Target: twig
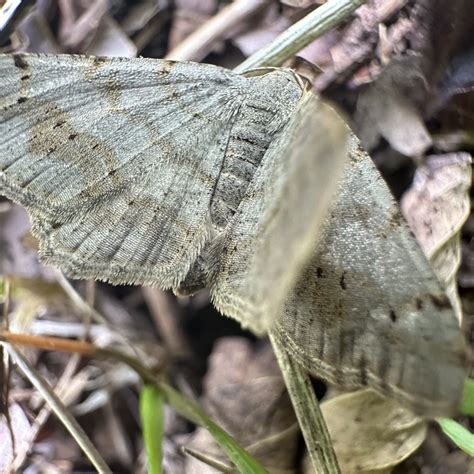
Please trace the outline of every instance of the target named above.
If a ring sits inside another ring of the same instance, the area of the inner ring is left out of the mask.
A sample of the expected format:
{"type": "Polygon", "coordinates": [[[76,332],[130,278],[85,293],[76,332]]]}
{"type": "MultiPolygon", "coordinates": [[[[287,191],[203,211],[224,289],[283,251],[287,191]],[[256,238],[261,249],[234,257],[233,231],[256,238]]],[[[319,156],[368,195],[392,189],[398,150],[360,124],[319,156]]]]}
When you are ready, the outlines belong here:
{"type": "Polygon", "coordinates": [[[176,47],[168,53],[165,59],[180,60],[189,60],[200,61],[210,52],[210,48],[216,40],[220,38],[231,29],[250,16],[254,15],[258,10],[269,4],[269,0],[235,0],[190,35],[176,47]]]}
{"type": "MultiPolygon", "coordinates": [[[[41,429],[48,419],[52,409],[46,402],[43,406],[32,423],[29,432],[24,436],[27,441],[27,446],[23,447],[21,451],[15,453],[15,457],[13,463],[14,472],[21,472],[19,471],[32,447],[33,444],[41,429]]],[[[68,402],[65,395],[67,390],[70,386],[72,377],[81,359],[79,354],[72,354],[58,382],[55,386],[54,391],[66,406],[68,402]]]]}
{"type": "MultiPolygon", "coordinates": [[[[372,10],[368,20],[351,26],[345,31],[344,36],[335,48],[337,52],[331,51],[338,56],[343,56],[337,62],[337,67],[327,68],[321,75],[317,77],[313,84],[314,89],[318,91],[324,90],[337,80],[339,82],[355,71],[354,70],[370,60],[373,55],[374,51],[379,35],[377,31],[378,27],[402,9],[408,2],[408,0],[392,0],[385,3],[380,3],[373,12],[373,6],[370,7],[372,10]],[[341,49],[345,54],[336,54],[341,49]],[[358,46],[354,50],[354,44],[358,46]]],[[[407,22],[409,30],[411,22],[407,22]]]]}
{"type": "Polygon", "coordinates": [[[277,339],[270,332],[269,336],[289,393],[312,463],[314,471],[319,474],[340,474],[339,466],[326,425],[307,372],[287,354],[286,350],[282,347],[277,339]]]}
{"type": "Polygon", "coordinates": [[[317,38],[339,24],[368,0],[330,0],[309,14],[286,30],[267,46],[258,51],[233,70],[236,72],[241,73],[253,68],[269,66],[280,66],[284,61],[288,59],[317,38]]]}
{"type": "MultiPolygon", "coordinates": [[[[60,270],[56,268],[53,268],[58,283],[72,302],[85,316],[103,325],[112,331],[112,326],[108,320],[100,313],[95,309],[89,305],[75,289],[60,270]]],[[[121,341],[134,352],[137,353],[135,347],[119,332],[114,331],[117,337],[121,341]]]]}
{"type": "Polygon", "coordinates": [[[78,309],[85,314],[89,314],[93,319],[102,324],[109,325],[109,324],[105,317],[103,316],[86,302],[73,287],[69,282],[61,271],[57,269],[53,269],[58,283],[66,294],[71,300],[78,309]]]}
{"type": "MultiPolygon", "coordinates": [[[[177,413],[200,426],[205,427],[212,435],[218,444],[223,448],[240,471],[251,474],[263,474],[268,472],[253,458],[226,432],[210,419],[202,409],[194,402],[187,399],[169,385],[159,380],[155,371],[143,364],[140,360],[117,349],[111,348],[101,348],[85,341],[75,341],[56,338],[48,338],[4,331],[0,331],[0,340],[14,356],[15,361],[32,383],[52,406],[54,411],[78,442],[95,466],[101,460],[100,456],[92,460],[91,456],[95,456],[96,451],[94,447],[89,451],[90,442],[80,427],[76,421],[63,406],[57,396],[41,376],[23,357],[11,344],[16,344],[50,350],[58,350],[70,352],[76,352],[86,355],[112,358],[126,364],[138,373],[145,384],[156,386],[163,394],[167,402],[177,413]],[[78,431],[71,431],[78,427],[78,431]]],[[[110,472],[104,462],[99,472],[110,472]]]]}
{"type": "Polygon", "coordinates": [[[181,356],[185,357],[190,355],[189,346],[184,335],[177,326],[178,322],[178,312],[175,301],[171,300],[171,295],[157,288],[143,287],[142,292],[143,296],[152,316],[156,326],[159,331],[167,350],[174,356],[181,356]]]}
{"type": "Polygon", "coordinates": [[[111,471],[84,431],[75,419],[69,412],[49,385],[35,368],[34,369],[22,354],[9,344],[5,344],[10,356],[32,384],[40,393],[73,437],[99,473],[111,473],[111,471]]]}
{"type": "MultiPolygon", "coordinates": [[[[10,413],[9,397],[11,381],[11,367],[9,354],[2,346],[0,352],[1,375],[0,384],[2,389],[0,406],[1,404],[0,412],[3,412],[7,424],[11,442],[13,458],[16,456],[16,440],[10,413]]],[[[6,277],[4,279],[4,292],[5,296],[3,308],[3,319],[2,323],[3,329],[9,330],[10,322],[9,317],[10,313],[11,293],[11,283],[10,278],[6,277]]]]}

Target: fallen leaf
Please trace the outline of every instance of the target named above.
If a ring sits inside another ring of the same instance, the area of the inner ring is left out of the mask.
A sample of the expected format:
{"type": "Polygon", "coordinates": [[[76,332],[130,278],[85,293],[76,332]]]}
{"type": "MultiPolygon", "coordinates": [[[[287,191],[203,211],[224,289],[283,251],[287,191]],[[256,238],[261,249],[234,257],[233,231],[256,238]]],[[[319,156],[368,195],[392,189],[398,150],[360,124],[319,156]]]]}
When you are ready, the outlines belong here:
{"type": "Polygon", "coordinates": [[[360,93],[355,114],[356,132],[366,149],[372,149],[378,144],[380,137],[385,138],[394,149],[406,156],[417,157],[421,155],[432,145],[432,141],[423,119],[421,110],[418,104],[426,87],[426,82],[418,67],[418,57],[413,55],[393,59],[376,80],[360,93]]]}
{"type": "Polygon", "coordinates": [[[122,57],[134,57],[137,53],[137,48],[133,42],[125,33],[116,21],[111,18],[106,14],[101,21],[101,25],[95,34],[92,41],[84,52],[89,55],[113,57],[113,56],[122,57]]]}
{"type": "Polygon", "coordinates": [[[29,435],[31,428],[30,422],[22,408],[16,403],[12,403],[9,407],[10,420],[11,424],[10,427],[4,415],[1,415],[0,420],[0,438],[2,441],[0,444],[0,472],[5,473],[12,472],[12,463],[14,459],[14,453],[12,445],[12,435],[14,438],[15,448],[15,452],[27,449],[30,442],[29,435]]]}
{"type": "Polygon", "coordinates": [[[27,237],[29,236],[30,223],[27,213],[21,207],[11,203],[3,202],[0,211],[0,274],[25,278],[36,278],[45,279],[50,281],[54,278],[52,269],[44,266],[39,263],[36,250],[28,245],[27,237]]]}
{"type": "Polygon", "coordinates": [[[438,277],[445,285],[448,296],[459,320],[461,320],[461,308],[457,293],[456,274],[461,262],[460,235],[460,230],[470,213],[471,159],[470,155],[466,153],[453,153],[428,157],[425,164],[417,170],[412,186],[405,194],[401,202],[402,211],[420,243],[423,250],[431,262],[438,277]]]}
{"type": "MultiPolygon", "coordinates": [[[[273,473],[291,473],[295,467],[299,432],[294,413],[279,369],[270,346],[254,350],[250,341],[239,338],[225,338],[218,342],[209,360],[209,369],[204,381],[204,393],[202,402],[209,416],[232,436],[268,469],[273,473]]],[[[198,429],[187,446],[193,450],[211,457],[222,463],[230,465],[206,430],[198,429]]],[[[196,459],[189,456],[186,462],[186,473],[200,473],[215,472],[196,459]]]]}
{"type": "MultiPolygon", "coordinates": [[[[354,474],[390,472],[391,468],[405,459],[417,449],[425,439],[427,429],[426,422],[396,402],[382,397],[371,390],[362,390],[356,392],[340,395],[322,403],[321,408],[329,430],[340,466],[342,474],[354,474]]],[[[304,474],[309,474],[313,472],[306,461],[304,474]]]]}

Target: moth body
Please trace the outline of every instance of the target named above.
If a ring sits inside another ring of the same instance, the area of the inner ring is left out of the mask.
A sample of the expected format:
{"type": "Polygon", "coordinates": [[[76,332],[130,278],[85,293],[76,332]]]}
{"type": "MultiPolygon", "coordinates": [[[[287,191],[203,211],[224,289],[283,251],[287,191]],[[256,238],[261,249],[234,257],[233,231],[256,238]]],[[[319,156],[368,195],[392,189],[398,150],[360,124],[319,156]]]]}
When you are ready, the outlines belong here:
{"type": "Polygon", "coordinates": [[[250,78],[212,65],[134,58],[99,59],[77,55],[0,55],[0,193],[27,208],[32,221],[32,232],[39,239],[41,259],[60,267],[69,277],[98,279],[117,284],[140,284],[190,292],[208,286],[215,306],[256,333],[271,331],[291,355],[310,371],[334,383],[348,387],[370,386],[383,395],[392,396],[425,415],[438,416],[455,413],[461,397],[465,374],[463,337],[445,292],[375,167],[354,136],[347,159],[348,128],[335,112],[312,95],[295,73],[286,70],[258,71],[250,78]]]}
{"type": "Polygon", "coordinates": [[[277,138],[293,113],[303,93],[301,85],[294,73],[284,70],[275,70],[264,75],[248,78],[249,90],[245,95],[232,122],[222,164],[212,197],[210,210],[212,223],[219,229],[223,229],[235,213],[246,192],[248,186],[252,180],[256,169],[260,166],[261,161],[271,142],[277,138]]]}

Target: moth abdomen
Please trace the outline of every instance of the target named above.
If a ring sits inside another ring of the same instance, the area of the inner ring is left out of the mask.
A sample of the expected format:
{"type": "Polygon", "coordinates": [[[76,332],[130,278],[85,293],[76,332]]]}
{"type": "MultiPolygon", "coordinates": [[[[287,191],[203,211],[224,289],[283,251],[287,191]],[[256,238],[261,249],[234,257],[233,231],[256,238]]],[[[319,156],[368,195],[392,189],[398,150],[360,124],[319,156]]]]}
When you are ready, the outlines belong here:
{"type": "Polygon", "coordinates": [[[252,180],[256,169],[260,166],[267,149],[287,123],[303,93],[301,86],[295,75],[286,71],[276,71],[257,77],[247,79],[252,85],[239,110],[229,136],[222,165],[211,202],[211,219],[213,224],[219,228],[224,228],[232,217],[245,194],[247,188],[252,180]]]}

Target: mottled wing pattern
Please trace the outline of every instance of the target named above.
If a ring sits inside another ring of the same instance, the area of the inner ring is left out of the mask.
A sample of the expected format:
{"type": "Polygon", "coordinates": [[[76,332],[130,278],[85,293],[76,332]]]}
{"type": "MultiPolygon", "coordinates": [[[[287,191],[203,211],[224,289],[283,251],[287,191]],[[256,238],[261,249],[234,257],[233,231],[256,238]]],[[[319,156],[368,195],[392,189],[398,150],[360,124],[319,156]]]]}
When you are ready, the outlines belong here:
{"type": "Polygon", "coordinates": [[[278,339],[307,369],[331,382],[348,387],[370,386],[382,393],[402,400],[418,412],[428,415],[455,413],[461,396],[465,374],[463,338],[450,303],[417,242],[404,220],[386,185],[369,158],[359,147],[354,136],[349,165],[339,186],[338,196],[323,227],[318,247],[309,265],[300,277],[294,292],[286,303],[283,317],[277,326],[278,339]]]}
{"type": "Polygon", "coordinates": [[[76,56],[4,55],[0,57],[0,193],[25,206],[32,216],[34,234],[39,237],[41,255],[73,277],[102,279],[115,283],[140,283],[172,287],[183,278],[210,235],[209,204],[222,162],[233,119],[245,93],[245,78],[224,69],[211,66],[146,59],[102,59],[76,56]]]}
{"type": "Polygon", "coordinates": [[[211,293],[215,304],[220,311],[237,319],[255,332],[262,332],[269,329],[307,258],[313,251],[317,243],[317,230],[323,219],[347,155],[347,130],[343,122],[330,107],[322,103],[310,92],[305,92],[289,122],[277,139],[270,145],[237,211],[220,244],[220,263],[211,282],[211,293]]]}

